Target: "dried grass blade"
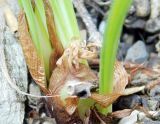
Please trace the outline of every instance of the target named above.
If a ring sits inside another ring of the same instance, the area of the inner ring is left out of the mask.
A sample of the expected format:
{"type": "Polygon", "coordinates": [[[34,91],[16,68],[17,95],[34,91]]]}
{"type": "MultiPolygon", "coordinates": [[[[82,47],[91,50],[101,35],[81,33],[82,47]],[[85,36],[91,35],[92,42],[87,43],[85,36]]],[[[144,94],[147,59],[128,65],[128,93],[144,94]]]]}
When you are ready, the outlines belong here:
{"type": "Polygon", "coordinates": [[[46,21],[48,30],[49,36],[52,46],[54,49],[54,50],[51,56],[50,60],[51,72],[56,66],[56,62],[58,59],[59,58],[62,56],[64,50],[62,45],[58,37],[56,30],[54,19],[53,13],[49,3],[48,0],[45,0],[44,3],[46,17],[46,21]]]}
{"type": "Polygon", "coordinates": [[[45,73],[44,64],[40,57],[39,58],[37,51],[36,53],[36,49],[32,41],[30,34],[28,30],[28,28],[24,12],[21,12],[19,15],[18,19],[19,25],[19,37],[25,57],[29,70],[32,76],[36,83],[40,86],[42,90],[46,89],[46,84],[45,73]]]}

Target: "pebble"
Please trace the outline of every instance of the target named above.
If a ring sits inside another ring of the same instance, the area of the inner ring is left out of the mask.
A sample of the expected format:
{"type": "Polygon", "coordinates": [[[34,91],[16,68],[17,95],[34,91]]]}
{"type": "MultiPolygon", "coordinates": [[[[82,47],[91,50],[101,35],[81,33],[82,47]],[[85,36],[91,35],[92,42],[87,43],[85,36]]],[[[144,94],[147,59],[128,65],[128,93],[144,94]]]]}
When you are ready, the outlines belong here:
{"type": "Polygon", "coordinates": [[[158,121],[153,121],[149,119],[144,119],[142,123],[143,124],[160,124],[160,122],[158,121]]]}
{"type": "MultiPolygon", "coordinates": [[[[36,95],[41,96],[41,92],[39,86],[37,86],[34,82],[31,82],[30,86],[29,84],[29,93],[33,95],[36,95]]],[[[38,98],[32,97],[28,97],[29,101],[30,108],[31,107],[36,106],[40,99],[38,98]]]]}
{"type": "MultiPolygon", "coordinates": [[[[160,121],[154,121],[147,117],[146,113],[136,110],[134,110],[130,115],[125,117],[120,120],[118,124],[160,124],[160,121]]],[[[154,118],[156,118],[153,116],[159,116],[159,113],[154,111],[149,111],[149,114],[151,114],[153,119],[154,118]]]]}
{"type": "Polygon", "coordinates": [[[133,35],[132,35],[125,33],[122,38],[122,42],[119,43],[119,46],[117,55],[117,59],[123,61],[125,57],[127,50],[132,46],[134,39],[133,35]]]}
{"type": "Polygon", "coordinates": [[[120,97],[121,98],[117,101],[116,106],[118,109],[131,109],[137,105],[141,105],[142,101],[141,97],[138,95],[133,94],[133,95],[126,96],[120,97]]]}
{"type": "Polygon", "coordinates": [[[159,40],[155,47],[156,47],[156,52],[157,50],[159,57],[160,55],[160,40],[159,40]]]}
{"type": "Polygon", "coordinates": [[[137,115],[138,117],[139,111],[135,110],[130,114],[130,115],[121,119],[118,124],[135,124],[137,122],[138,118],[137,115]]]}
{"type": "Polygon", "coordinates": [[[132,35],[125,33],[122,38],[122,42],[123,40],[126,44],[131,46],[133,43],[134,39],[133,35],[132,35]]]}
{"type": "Polygon", "coordinates": [[[150,1],[148,0],[134,0],[134,4],[136,11],[136,15],[139,17],[145,17],[149,15],[150,13],[151,8],[150,5],[150,1]]]}
{"type": "Polygon", "coordinates": [[[158,85],[156,86],[150,90],[149,94],[152,98],[153,97],[157,95],[160,94],[160,85],[158,85]]]}
{"type": "Polygon", "coordinates": [[[135,74],[133,78],[132,76],[133,80],[129,83],[134,86],[139,86],[148,84],[149,81],[150,83],[150,79],[152,78],[148,77],[149,76],[143,73],[139,72],[135,74]]]}
{"type": "Polygon", "coordinates": [[[160,14],[160,1],[158,0],[150,0],[151,6],[151,11],[150,18],[152,19],[157,18],[160,14]]]}
{"type": "Polygon", "coordinates": [[[143,42],[139,40],[139,41],[136,42],[133,46],[128,49],[127,54],[125,60],[125,61],[129,61],[138,63],[142,63],[146,61],[148,59],[149,55],[146,49],[146,47],[144,43],[145,42],[143,42]]]}
{"type": "Polygon", "coordinates": [[[150,33],[155,33],[160,31],[160,17],[156,17],[158,18],[150,19],[146,22],[145,28],[145,32],[146,31],[150,33]]]}
{"type": "Polygon", "coordinates": [[[154,68],[154,70],[158,71],[160,63],[160,56],[157,56],[159,55],[155,53],[151,53],[150,56],[150,58],[148,62],[147,67],[152,68],[154,68]]]}
{"type": "Polygon", "coordinates": [[[132,18],[128,18],[125,22],[125,26],[128,28],[139,29],[144,29],[146,22],[144,19],[134,17],[130,17],[132,18]]]}
{"type": "Polygon", "coordinates": [[[155,100],[148,100],[148,106],[149,110],[156,111],[157,110],[159,106],[159,102],[155,100]]]}
{"type": "Polygon", "coordinates": [[[98,29],[101,34],[105,34],[104,33],[106,22],[104,19],[103,21],[101,21],[100,25],[99,23],[99,28],[98,29]]]}

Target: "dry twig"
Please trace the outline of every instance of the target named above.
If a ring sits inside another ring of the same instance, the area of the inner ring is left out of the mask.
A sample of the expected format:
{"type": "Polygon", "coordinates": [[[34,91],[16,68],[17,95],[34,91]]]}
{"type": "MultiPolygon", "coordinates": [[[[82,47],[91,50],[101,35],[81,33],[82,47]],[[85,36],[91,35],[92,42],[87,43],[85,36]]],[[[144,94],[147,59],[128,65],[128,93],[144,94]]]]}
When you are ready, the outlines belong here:
{"type": "Polygon", "coordinates": [[[93,22],[92,19],[84,5],[84,1],[82,0],[73,0],[73,3],[78,12],[84,23],[85,24],[88,31],[89,35],[90,36],[89,41],[93,42],[99,45],[101,45],[101,41],[102,39],[101,35],[97,30],[96,26],[93,22]]]}

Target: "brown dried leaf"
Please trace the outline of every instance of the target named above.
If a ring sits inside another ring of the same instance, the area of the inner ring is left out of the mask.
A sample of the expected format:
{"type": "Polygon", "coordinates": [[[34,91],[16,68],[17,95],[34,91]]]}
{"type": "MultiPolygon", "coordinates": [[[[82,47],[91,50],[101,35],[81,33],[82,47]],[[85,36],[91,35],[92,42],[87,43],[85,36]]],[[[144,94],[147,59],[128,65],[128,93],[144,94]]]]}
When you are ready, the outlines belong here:
{"type": "Polygon", "coordinates": [[[66,98],[65,101],[66,102],[65,105],[65,110],[69,113],[67,114],[72,115],[75,111],[77,108],[78,102],[78,98],[66,98]]]}
{"type": "Polygon", "coordinates": [[[70,111],[75,109],[72,108],[74,108],[74,104],[73,107],[70,105],[71,108],[71,110],[67,111],[65,110],[68,110],[68,107],[67,109],[65,105],[64,107],[64,105],[59,97],[55,98],[52,98],[52,103],[54,110],[53,109],[54,117],[55,118],[57,123],[60,124],[70,124],[77,123],[81,122],[80,117],[79,119],[78,111],[75,111],[71,116],[71,113],[68,113],[73,111],[70,111]]]}
{"type": "MultiPolygon", "coordinates": [[[[52,74],[50,81],[50,83],[49,88],[53,95],[59,95],[61,91],[65,86],[65,85],[68,81],[72,82],[70,81],[75,80],[81,81],[84,80],[81,76],[81,79],[76,78],[76,75],[77,73],[79,76],[80,72],[78,73],[78,70],[75,75],[69,71],[70,70],[62,65],[61,67],[56,67],[52,74]]],[[[76,109],[78,104],[76,103],[78,103],[77,98],[69,98],[69,97],[65,99],[66,104],[65,102],[65,104],[61,103],[62,106],[65,106],[65,109],[70,115],[73,114],[76,109]]],[[[54,101],[56,104],[60,104],[56,102],[58,101],[54,99],[53,103],[54,101]]],[[[59,98],[59,102],[61,98],[59,96],[58,100],[59,98]]]]}
{"type": "Polygon", "coordinates": [[[116,62],[114,68],[114,86],[113,93],[123,94],[122,93],[124,92],[125,88],[128,83],[128,75],[122,63],[117,61],[116,62]]]}
{"type": "Polygon", "coordinates": [[[98,103],[103,107],[107,107],[113,103],[120,95],[121,97],[121,94],[117,94],[115,93],[111,94],[103,95],[96,93],[92,93],[91,97],[90,98],[94,100],[98,103]]]}
{"type": "Polygon", "coordinates": [[[112,94],[100,95],[102,94],[92,93],[91,98],[101,105],[101,106],[106,107],[107,107],[111,104],[119,97],[124,93],[126,85],[128,84],[128,75],[125,69],[122,64],[123,63],[121,63],[117,61],[115,64],[114,69],[115,69],[114,72],[114,85],[113,92],[112,94]]]}
{"type": "Polygon", "coordinates": [[[133,110],[131,109],[123,109],[125,110],[116,111],[111,114],[112,117],[119,118],[123,118],[130,115],[133,110]]]}
{"type": "MultiPolygon", "coordinates": [[[[97,77],[90,68],[84,65],[79,63],[79,59],[81,59],[81,55],[84,55],[83,52],[85,53],[87,49],[83,47],[81,50],[81,44],[80,44],[77,42],[73,42],[73,44],[71,44],[69,48],[67,48],[62,56],[58,61],[58,67],[53,71],[50,82],[50,86],[49,87],[53,94],[55,95],[60,94],[61,89],[63,89],[67,81],[75,80],[84,81],[88,81],[93,82],[97,80],[97,77]]],[[[101,95],[96,93],[92,93],[91,98],[104,107],[106,107],[113,103],[116,99],[124,93],[125,88],[128,83],[128,75],[124,68],[122,63],[118,62],[115,63],[114,82],[115,82],[114,85],[113,93],[111,94],[105,95],[101,95]]],[[[89,56],[94,53],[88,51],[87,53],[90,53],[89,56]]]]}
{"type": "Polygon", "coordinates": [[[158,75],[159,73],[155,71],[153,70],[155,69],[149,68],[145,66],[144,66],[143,62],[142,64],[133,63],[129,62],[125,62],[125,64],[124,65],[127,71],[131,76],[131,78],[134,77],[135,74],[140,71],[141,72],[149,77],[153,77],[153,75],[158,75]]]}
{"type": "Polygon", "coordinates": [[[53,48],[54,48],[54,52],[50,59],[51,67],[51,72],[56,66],[56,62],[58,59],[59,58],[62,56],[64,50],[62,45],[59,39],[58,40],[58,36],[57,34],[55,25],[53,13],[49,3],[48,0],[45,0],[43,1],[44,3],[46,18],[47,26],[50,40],[53,48]]]}
{"type": "MultiPolygon", "coordinates": [[[[88,66],[84,65],[79,63],[79,67],[77,69],[74,65],[73,67],[73,61],[69,59],[70,57],[68,57],[68,48],[63,55],[60,61],[60,65],[59,65],[54,69],[50,79],[49,90],[51,91],[52,95],[60,95],[61,92],[64,88],[68,82],[73,83],[78,82],[76,81],[83,83],[91,82],[98,79],[97,78],[97,77],[88,66]],[[67,55],[66,53],[67,51],[67,55]]],[[[62,103],[57,103],[57,100],[53,99],[53,102],[57,104],[62,104],[60,105],[65,106],[65,108],[68,113],[69,114],[73,114],[75,110],[77,107],[77,100],[75,98],[66,98],[65,100],[67,99],[66,104],[63,104],[62,101],[60,102],[62,103]]],[[[71,58],[73,59],[74,58],[73,55],[71,58]]],[[[59,97],[59,101],[62,99],[59,97]]],[[[70,54],[72,55],[72,53],[70,54]]]]}
{"type": "Polygon", "coordinates": [[[35,47],[32,41],[30,34],[28,30],[28,26],[26,20],[24,12],[21,11],[18,18],[19,27],[18,32],[19,30],[19,37],[20,41],[25,57],[29,70],[32,76],[36,83],[40,86],[43,91],[46,91],[46,84],[45,75],[44,64],[43,62],[38,55],[35,47]]]}

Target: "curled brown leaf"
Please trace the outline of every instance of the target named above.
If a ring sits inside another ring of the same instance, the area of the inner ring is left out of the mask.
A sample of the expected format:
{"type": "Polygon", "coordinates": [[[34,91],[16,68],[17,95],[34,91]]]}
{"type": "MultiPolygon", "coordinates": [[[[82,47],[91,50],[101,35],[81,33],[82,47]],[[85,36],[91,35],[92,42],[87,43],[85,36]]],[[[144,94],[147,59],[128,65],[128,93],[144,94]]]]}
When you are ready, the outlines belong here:
{"type": "Polygon", "coordinates": [[[109,94],[103,95],[96,93],[92,93],[91,98],[92,99],[96,101],[98,103],[103,107],[107,107],[111,104],[124,93],[126,85],[128,84],[128,75],[122,63],[117,61],[115,64],[114,69],[114,82],[113,93],[109,94]]]}
{"type": "Polygon", "coordinates": [[[19,33],[19,38],[23,51],[27,64],[27,65],[32,76],[36,83],[40,86],[42,90],[46,92],[46,82],[45,75],[44,64],[37,52],[35,47],[32,41],[30,34],[28,30],[28,26],[26,20],[25,15],[23,11],[21,11],[18,18],[19,27],[18,31],[19,33]]]}
{"type": "MultiPolygon", "coordinates": [[[[80,56],[79,52],[81,51],[79,44],[80,43],[74,42],[64,51],[64,52],[62,56],[58,61],[58,66],[53,70],[52,75],[50,79],[49,89],[53,95],[59,95],[64,88],[68,85],[66,84],[70,84],[71,87],[72,85],[74,90],[74,86],[75,86],[80,83],[84,84],[89,87],[91,86],[87,84],[89,83],[87,82],[91,83],[97,80],[99,80],[98,79],[95,73],[90,69],[88,65],[83,64],[79,62],[80,56]]],[[[65,100],[67,99],[66,103],[64,105],[62,100],[61,103],[58,104],[60,104],[64,107],[68,113],[69,114],[73,114],[77,106],[77,100],[74,98],[68,99],[69,98],[68,96],[65,100]]],[[[53,100],[56,104],[57,99],[53,99],[53,100]]],[[[61,98],[59,96],[59,102],[61,98]]],[[[83,93],[83,89],[82,88],[82,91],[83,93]]],[[[75,93],[74,91],[73,95],[75,93]]],[[[85,88],[84,86],[82,87],[85,88]]],[[[80,90],[81,92],[81,89],[80,90]]],[[[66,93],[67,95],[67,92],[66,93]]]]}

